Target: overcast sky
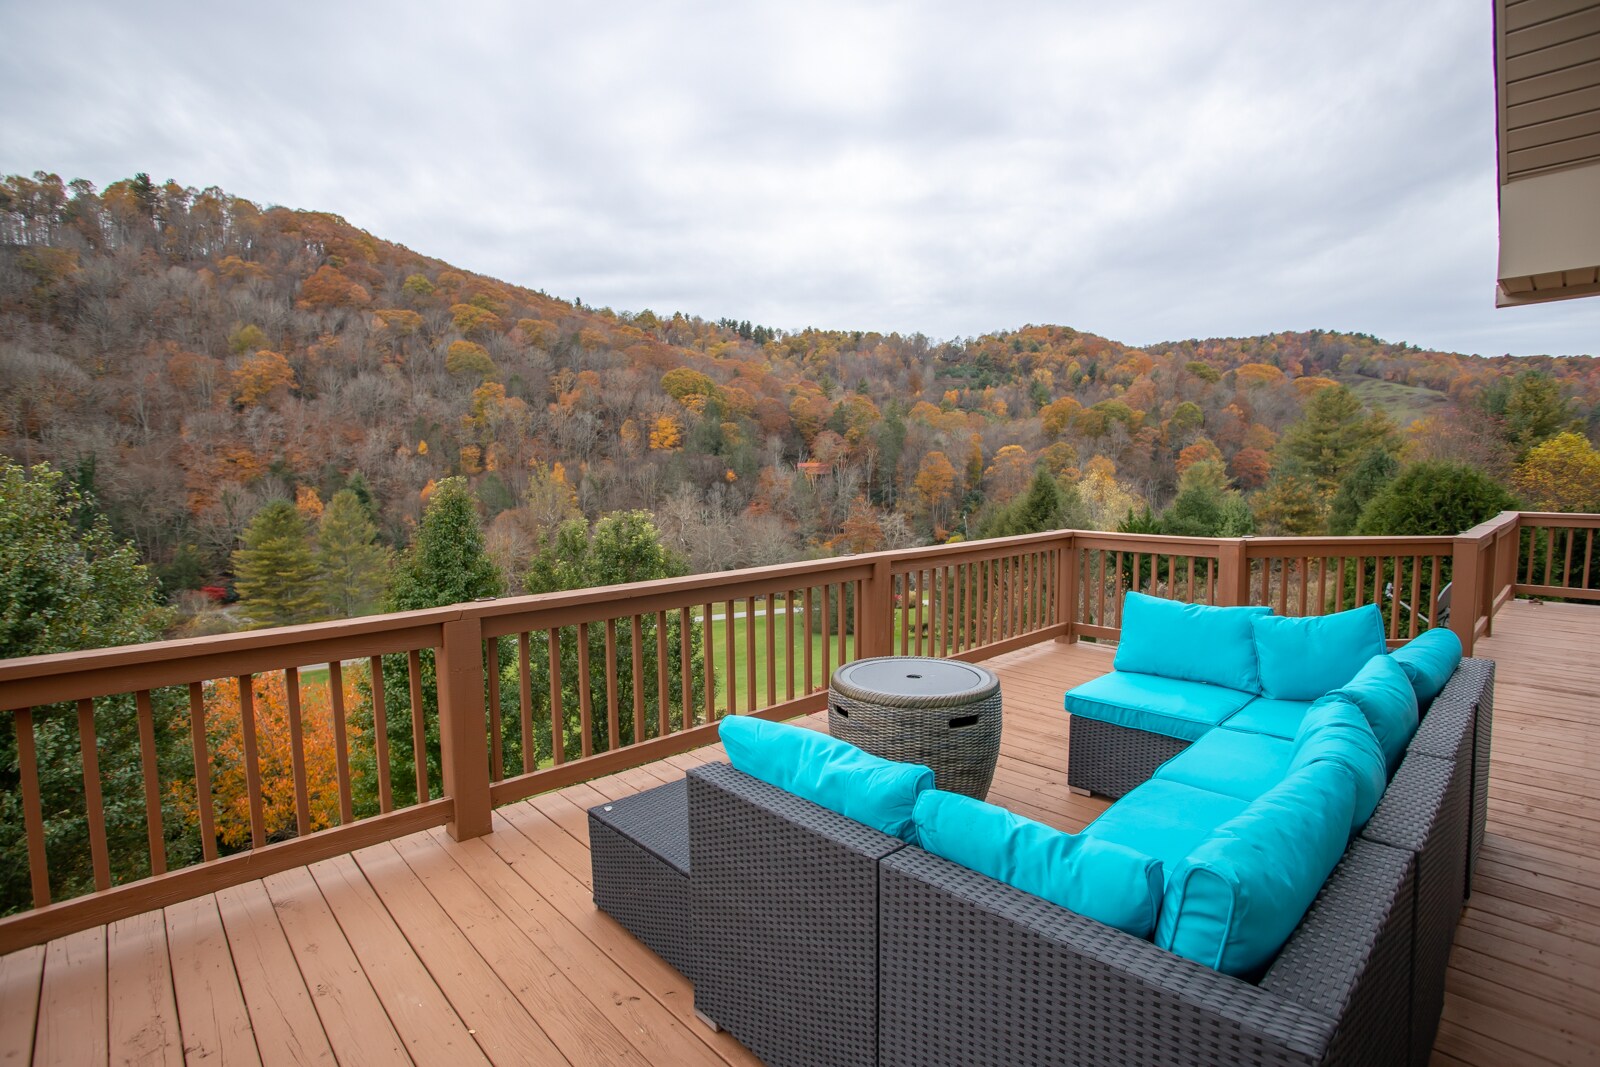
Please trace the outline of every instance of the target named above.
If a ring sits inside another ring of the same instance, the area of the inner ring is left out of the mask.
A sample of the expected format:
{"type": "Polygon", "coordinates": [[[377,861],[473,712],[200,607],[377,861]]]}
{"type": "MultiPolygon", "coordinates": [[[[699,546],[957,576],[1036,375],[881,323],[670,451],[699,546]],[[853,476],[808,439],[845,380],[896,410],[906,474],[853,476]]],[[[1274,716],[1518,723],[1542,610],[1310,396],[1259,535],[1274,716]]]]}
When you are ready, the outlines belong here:
{"type": "Polygon", "coordinates": [[[919,331],[940,339],[1040,323],[1062,323],[1129,343],[1329,327],[1465,353],[1600,354],[1600,298],[1495,310],[1496,224],[1490,2],[1277,3],[620,3],[161,5],[0,1],[0,170],[47,170],[104,184],[139,171],[274,204],[335,211],[366,230],[472,270],[596,305],[746,319],[773,326],[919,331]]]}

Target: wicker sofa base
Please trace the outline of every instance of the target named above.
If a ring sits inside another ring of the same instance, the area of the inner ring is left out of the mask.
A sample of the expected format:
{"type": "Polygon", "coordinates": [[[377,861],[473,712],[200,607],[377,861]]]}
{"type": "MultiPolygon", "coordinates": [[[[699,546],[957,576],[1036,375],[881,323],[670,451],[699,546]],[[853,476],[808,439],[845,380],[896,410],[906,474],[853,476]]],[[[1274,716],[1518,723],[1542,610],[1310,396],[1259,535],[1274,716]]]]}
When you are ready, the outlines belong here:
{"type": "Polygon", "coordinates": [[[670,783],[590,809],[588,816],[591,850],[593,899],[596,905],[691,981],[695,976],[693,944],[689,918],[690,894],[687,782],[670,783]]]}
{"type": "Polygon", "coordinates": [[[1121,797],[1151,777],[1160,765],[1186,749],[1192,742],[1072,714],[1069,718],[1068,762],[1068,784],[1073,788],[1115,799],[1121,797]]]}

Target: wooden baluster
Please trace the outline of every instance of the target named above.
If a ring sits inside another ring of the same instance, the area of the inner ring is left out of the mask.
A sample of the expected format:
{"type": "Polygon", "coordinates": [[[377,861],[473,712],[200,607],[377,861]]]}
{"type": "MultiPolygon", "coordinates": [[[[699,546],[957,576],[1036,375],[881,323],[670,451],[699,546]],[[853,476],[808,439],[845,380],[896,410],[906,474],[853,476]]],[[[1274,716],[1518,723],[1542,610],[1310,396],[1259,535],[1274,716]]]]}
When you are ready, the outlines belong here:
{"type": "Polygon", "coordinates": [[[895,618],[898,624],[899,638],[898,636],[899,654],[903,656],[909,654],[911,637],[910,604],[911,589],[910,572],[895,577],[899,603],[895,610],[895,618]]]}
{"type": "Polygon", "coordinates": [[[1306,616],[1312,614],[1307,605],[1308,584],[1311,561],[1311,557],[1304,557],[1296,560],[1299,571],[1298,582],[1298,595],[1299,599],[1298,612],[1299,616],[1306,616]]]}
{"type": "Polygon", "coordinates": [[[593,754],[593,706],[591,683],[589,632],[587,623],[579,623],[577,632],[579,712],[581,736],[581,756],[585,758],[593,754]]]}
{"type": "MultiPolygon", "coordinates": [[[[847,638],[846,629],[846,615],[847,599],[845,586],[842,582],[837,587],[838,591],[836,607],[837,649],[838,665],[843,666],[847,661],[846,642],[847,638]]],[[[856,588],[856,603],[860,603],[860,589],[856,588]]],[[[829,676],[831,682],[831,672],[829,676]]]]}
{"type": "Polygon", "coordinates": [[[615,619],[607,618],[604,627],[604,656],[608,751],[615,751],[620,745],[619,700],[619,680],[617,676],[616,635],[615,619]]]}
{"type": "Polygon", "coordinates": [[[418,804],[430,799],[428,776],[425,711],[423,698],[420,650],[412,649],[407,652],[408,675],[412,722],[413,744],[413,770],[418,804]]]}
{"type": "Polygon", "coordinates": [[[1214,605],[1216,602],[1216,586],[1218,563],[1217,558],[1207,558],[1206,603],[1214,605]]]}
{"type": "Polygon", "coordinates": [[[822,656],[822,688],[831,686],[832,667],[831,656],[831,644],[829,631],[831,614],[830,609],[830,586],[825,584],[821,588],[821,611],[820,615],[822,656]]]}
{"type": "Polygon", "coordinates": [[[930,570],[932,582],[930,593],[930,607],[931,621],[930,644],[933,655],[943,657],[948,655],[948,628],[946,618],[946,568],[936,567],[930,570]]]}
{"type": "MultiPolygon", "coordinates": [[[[1277,569],[1279,573],[1278,586],[1278,615],[1288,615],[1288,593],[1290,581],[1289,572],[1289,558],[1284,558],[1277,561],[1277,569]]],[[[1263,562],[1267,572],[1269,575],[1273,561],[1269,560],[1263,562]]],[[[1265,596],[1263,602],[1268,602],[1265,596]]]]}
{"type": "MultiPolygon", "coordinates": [[[[539,767],[539,742],[533,735],[533,643],[533,633],[522,632],[517,634],[517,716],[522,727],[522,773],[527,774],[539,767]]],[[[560,661],[560,630],[550,630],[554,635],[549,645],[557,649],[557,662],[560,661]]],[[[549,746],[554,753],[555,744],[549,746]]]]}
{"type": "Polygon", "coordinates": [[[915,609],[914,618],[916,655],[930,654],[932,650],[932,641],[927,639],[929,616],[925,602],[927,590],[922,570],[920,568],[906,576],[908,583],[908,592],[912,592],[915,597],[915,609]]]}
{"type": "Polygon", "coordinates": [[[1094,559],[1093,568],[1095,587],[1095,611],[1093,621],[1094,625],[1101,626],[1106,625],[1105,606],[1105,574],[1107,553],[1102,549],[1092,550],[1094,559]]]}
{"type": "Polygon", "coordinates": [[[1115,572],[1111,592],[1112,602],[1118,628],[1120,629],[1123,603],[1123,581],[1125,554],[1122,550],[1117,550],[1115,561],[1115,572]]]}
{"type": "MultiPolygon", "coordinates": [[[[102,788],[98,765],[97,740],[94,721],[94,705],[92,699],[82,699],[77,702],[77,722],[81,749],[82,779],[84,784],[87,825],[96,890],[103,891],[111,887],[109,856],[103,805],[102,788]]],[[[254,798],[259,805],[259,791],[254,798]]]]}
{"type": "Polygon", "coordinates": [[[246,675],[236,678],[241,716],[241,726],[249,813],[253,848],[262,848],[265,842],[264,815],[260,784],[253,699],[253,685],[251,676],[246,675]]]}
{"type": "Polygon", "coordinates": [[[1437,619],[1438,609],[1438,599],[1440,591],[1440,576],[1441,565],[1439,556],[1435,553],[1432,557],[1427,605],[1427,623],[1429,629],[1439,626],[1441,622],[1437,619]]]}
{"type": "Polygon", "coordinates": [[[1421,561],[1419,557],[1412,557],[1410,561],[1412,570],[1411,597],[1410,601],[1412,608],[1410,615],[1409,638],[1415,638],[1419,632],[1418,628],[1419,616],[1422,611],[1422,603],[1420,599],[1421,589],[1421,561]]]}
{"type": "Polygon", "coordinates": [[[393,809],[393,804],[390,771],[389,743],[385,701],[382,656],[371,656],[370,667],[373,702],[376,764],[377,768],[380,812],[387,812],[393,809]]]}
{"type": "Polygon", "coordinates": [[[706,718],[707,724],[717,719],[715,696],[715,645],[711,603],[703,604],[702,633],[702,643],[705,670],[704,687],[706,718]]]}
{"type": "MultiPolygon", "coordinates": [[[[552,760],[554,766],[565,763],[565,729],[561,659],[560,649],[561,631],[557,628],[549,628],[547,632],[547,644],[549,699],[551,716],[552,760]]],[[[528,725],[528,737],[532,737],[531,720],[528,725]]]]}
{"type": "MultiPolygon", "coordinates": [[[[13,717],[17,734],[17,747],[20,787],[28,852],[31,887],[34,907],[43,907],[52,902],[42,813],[41,792],[38,774],[37,755],[32,708],[15,710],[13,717]]],[[[209,789],[197,797],[202,813],[208,812],[211,807],[209,789]]],[[[215,853],[215,839],[210,842],[210,852],[215,853]]]]}
{"type": "MultiPolygon", "coordinates": [[[[352,779],[350,767],[346,709],[342,678],[342,661],[334,660],[329,663],[328,685],[333,721],[333,727],[336,761],[336,775],[342,826],[354,822],[352,779]]],[[[418,796],[426,798],[426,789],[418,796]]],[[[424,761],[424,775],[427,766],[424,761]]]]}
{"type": "Polygon", "coordinates": [[[1388,598],[1389,604],[1388,638],[1393,640],[1398,638],[1398,631],[1400,611],[1400,599],[1404,594],[1403,577],[1400,557],[1396,555],[1391,558],[1392,573],[1391,592],[1388,598]]]}
{"type": "Polygon", "coordinates": [[[693,706],[693,681],[691,672],[692,660],[692,613],[690,608],[684,607],[679,610],[680,679],[681,729],[688,729],[696,725],[696,717],[693,706]]]}
{"type": "Polygon", "coordinates": [[[1573,548],[1575,540],[1575,529],[1568,528],[1563,531],[1563,538],[1565,542],[1565,551],[1561,585],[1567,588],[1571,588],[1571,575],[1573,548]]]}
{"type": "Polygon", "coordinates": [[[667,619],[665,610],[657,611],[656,624],[657,726],[657,737],[664,737],[671,731],[670,712],[670,687],[668,681],[667,619]]]}
{"type": "Polygon", "coordinates": [[[786,610],[784,620],[786,637],[784,658],[786,667],[786,702],[795,699],[795,642],[794,635],[795,595],[793,589],[784,592],[786,610]]]}
{"type": "Polygon", "coordinates": [[[766,706],[771,707],[777,704],[777,686],[776,630],[777,626],[776,605],[776,594],[770,591],[765,597],[765,614],[766,624],[765,631],[767,664],[766,677],[766,706]]]}
{"type": "Polygon", "coordinates": [[[1584,555],[1583,584],[1581,588],[1590,589],[1590,579],[1593,554],[1593,543],[1595,530],[1591,527],[1586,533],[1586,545],[1584,555]]]}
{"type": "Polygon", "coordinates": [[[1326,583],[1327,557],[1318,557],[1317,564],[1318,571],[1317,586],[1316,615],[1326,614],[1326,583]]]}
{"type": "Polygon", "coordinates": [[[218,854],[215,825],[214,804],[211,782],[208,739],[206,731],[206,711],[202,683],[194,682],[189,687],[190,728],[203,856],[206,861],[217,859],[218,854]]]}
{"type": "Polygon", "coordinates": [[[1533,584],[1535,548],[1535,529],[1526,527],[1518,529],[1519,545],[1521,547],[1523,540],[1522,534],[1526,533],[1525,546],[1519,548],[1519,552],[1525,552],[1526,562],[1523,566],[1521,584],[1529,585],[1533,584]]]}
{"type": "Polygon", "coordinates": [[[1552,571],[1554,555],[1554,528],[1550,527],[1546,529],[1546,552],[1543,584],[1547,586],[1552,585],[1552,571]]]}
{"type": "Polygon", "coordinates": [[[744,617],[746,663],[746,712],[752,712],[756,709],[758,697],[757,692],[756,669],[755,616],[755,597],[746,597],[744,617]]]}
{"type": "Polygon", "coordinates": [[[311,832],[309,803],[306,774],[302,714],[298,668],[289,667],[284,672],[290,742],[291,770],[295,800],[297,835],[304,836],[311,832]]]}
{"type": "Polygon", "coordinates": [[[804,691],[808,695],[814,690],[813,679],[812,615],[813,609],[813,594],[812,587],[808,586],[803,589],[803,603],[802,638],[804,665],[803,673],[804,691]]]}
{"type": "Polygon", "coordinates": [[[499,642],[497,637],[485,638],[487,668],[486,684],[489,712],[491,782],[501,781],[504,777],[502,709],[500,703],[500,683],[499,642]]]}
{"type": "Polygon", "coordinates": [[[1355,569],[1353,608],[1362,606],[1364,602],[1364,591],[1365,577],[1364,573],[1365,557],[1357,555],[1353,560],[1355,569]]]}
{"type": "Polygon", "coordinates": [[[140,747],[145,800],[148,841],[152,875],[163,874],[167,869],[162,808],[154,726],[154,712],[150,692],[141,689],[135,695],[139,725],[140,747]]]}
{"type": "Polygon", "coordinates": [[[643,642],[641,616],[633,615],[630,623],[632,680],[633,739],[636,743],[646,738],[646,728],[643,699],[645,682],[643,667],[643,642]]]}

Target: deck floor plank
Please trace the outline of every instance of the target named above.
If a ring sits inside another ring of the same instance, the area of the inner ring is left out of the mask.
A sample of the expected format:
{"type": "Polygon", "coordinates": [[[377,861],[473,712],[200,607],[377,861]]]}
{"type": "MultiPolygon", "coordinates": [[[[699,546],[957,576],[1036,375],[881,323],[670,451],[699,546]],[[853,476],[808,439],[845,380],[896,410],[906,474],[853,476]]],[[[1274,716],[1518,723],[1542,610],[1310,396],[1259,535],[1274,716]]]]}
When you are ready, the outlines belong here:
{"type": "Polygon", "coordinates": [[[261,1063],[256,1040],[215,897],[208,895],[168,906],[165,910],[167,941],[185,1060],[216,1059],[223,1063],[257,1064],[261,1063]]]}
{"type": "Polygon", "coordinates": [[[176,1005],[164,916],[160,912],[146,912],[111,924],[108,929],[107,966],[109,997],[108,1024],[113,1062],[147,1065],[181,1065],[184,1061],[183,1044],[176,1005]]]}
{"type": "MultiPolygon", "coordinates": [[[[0,957],[0,1063],[105,1063],[125,1043],[134,1062],[177,1063],[169,1048],[198,1063],[230,1040],[246,1060],[358,1063],[674,1063],[756,1067],[756,1059],[726,1033],[713,1032],[694,1019],[692,985],[591,903],[587,809],[678,778],[697,765],[727,758],[718,744],[497,808],[488,837],[459,843],[438,828],[0,957]]],[[[1600,607],[1514,602],[1504,608],[1478,652],[1498,662],[1488,830],[1471,899],[1459,927],[1433,1063],[1455,1067],[1600,1063],[1600,859],[1600,657],[1600,607]]],[[[1107,800],[1071,794],[1064,776],[1071,724],[1061,709],[1061,692],[1111,669],[1109,647],[1050,641],[987,661],[1001,678],[1006,720],[992,795],[997,802],[1063,829],[1076,831],[1105,809],[1107,800]]],[[[794,721],[825,731],[825,711],[794,721]]]]}

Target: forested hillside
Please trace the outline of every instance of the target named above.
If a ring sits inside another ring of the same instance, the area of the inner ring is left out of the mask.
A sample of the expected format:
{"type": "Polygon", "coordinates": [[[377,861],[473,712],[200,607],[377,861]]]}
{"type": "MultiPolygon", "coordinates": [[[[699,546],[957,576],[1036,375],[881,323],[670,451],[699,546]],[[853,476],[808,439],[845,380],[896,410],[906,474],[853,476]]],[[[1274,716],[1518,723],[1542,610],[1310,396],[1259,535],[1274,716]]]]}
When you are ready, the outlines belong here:
{"type": "MultiPolygon", "coordinates": [[[[475,275],[359,230],[333,214],[260,206],[222,192],[133,177],[104,189],[43,174],[5,178],[0,200],[0,452],[22,466],[48,462],[84,489],[161,576],[166,593],[231,584],[248,527],[274,500],[292,503],[261,520],[342,530],[359,567],[380,567],[385,546],[404,547],[434,486],[452,475],[466,478],[508,588],[519,588],[529,562],[562,520],[648,509],[668,546],[699,571],[1007,530],[1037,469],[1049,472],[1064,515],[1079,523],[1181,532],[1353,532],[1371,500],[1407,466],[1428,462],[1469,468],[1498,491],[1538,507],[1600,506],[1592,441],[1600,428],[1600,359],[1480,358],[1325,332],[1174,342],[1137,349],[1063,326],[1034,326],[963,340],[810,329],[794,332],[670,311],[600,309],[475,275]]],[[[349,589],[332,613],[370,609],[379,593],[349,589]]]]}

